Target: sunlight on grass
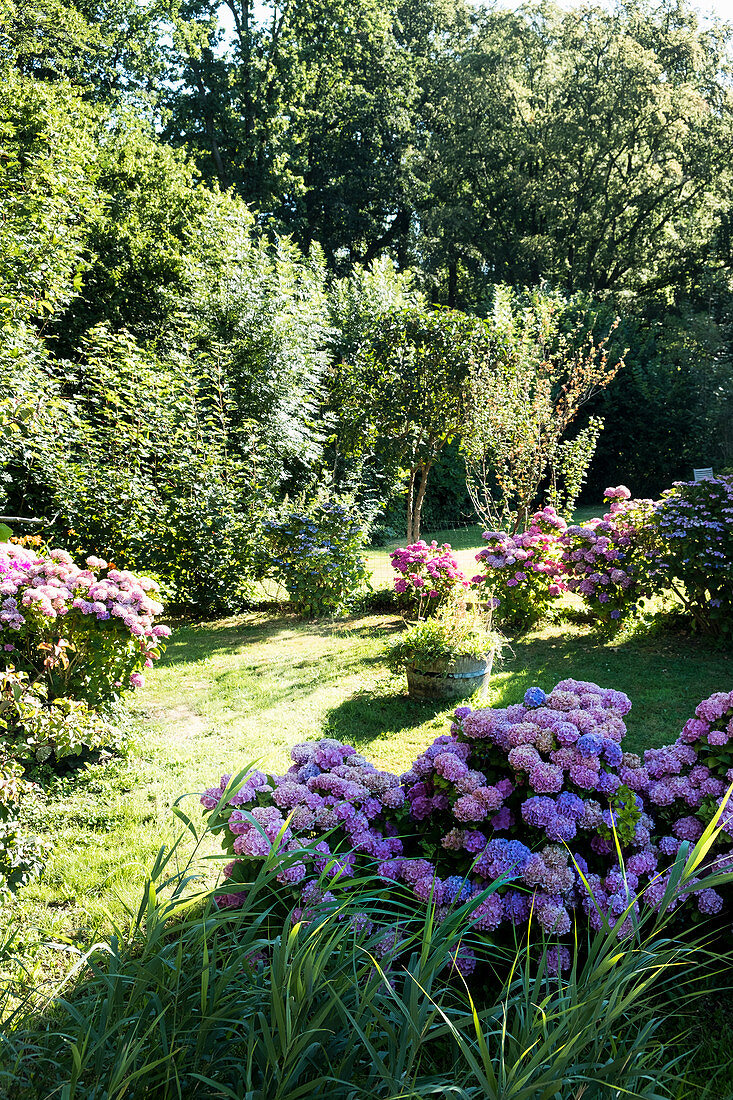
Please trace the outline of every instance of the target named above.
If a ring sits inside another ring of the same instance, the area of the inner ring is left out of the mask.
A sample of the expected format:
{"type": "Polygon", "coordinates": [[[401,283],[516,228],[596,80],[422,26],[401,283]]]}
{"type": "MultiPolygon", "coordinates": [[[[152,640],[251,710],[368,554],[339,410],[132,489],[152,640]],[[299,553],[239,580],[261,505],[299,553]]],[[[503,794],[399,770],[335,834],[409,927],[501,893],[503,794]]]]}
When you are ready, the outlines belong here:
{"type": "MultiPolygon", "coordinates": [[[[139,889],[143,867],[172,830],[170,807],[180,795],[201,790],[255,759],[272,771],[285,769],[293,743],[326,735],[351,743],[381,766],[400,772],[437,736],[449,730],[453,706],[408,699],[403,676],[390,674],[382,657],[389,640],[402,623],[394,616],[372,615],[315,624],[252,612],[243,616],[178,627],[165,656],[131,704],[137,741],[127,758],[87,767],[72,780],[58,780],[41,806],[35,828],[56,843],[44,878],[26,888],[13,905],[21,927],[51,929],[55,938],[67,936],[80,945],[91,941],[106,925],[109,911],[119,920],[139,889]]],[[[632,637],[608,642],[583,625],[564,623],[547,626],[510,642],[492,677],[489,704],[506,705],[521,700],[526,688],[536,683],[548,689],[563,677],[586,679],[625,691],[632,699],[626,748],[636,751],[673,740],[702,697],[731,685],[733,656],[692,639],[665,635],[632,637]]],[[[187,800],[188,812],[198,813],[196,797],[187,800]]]]}

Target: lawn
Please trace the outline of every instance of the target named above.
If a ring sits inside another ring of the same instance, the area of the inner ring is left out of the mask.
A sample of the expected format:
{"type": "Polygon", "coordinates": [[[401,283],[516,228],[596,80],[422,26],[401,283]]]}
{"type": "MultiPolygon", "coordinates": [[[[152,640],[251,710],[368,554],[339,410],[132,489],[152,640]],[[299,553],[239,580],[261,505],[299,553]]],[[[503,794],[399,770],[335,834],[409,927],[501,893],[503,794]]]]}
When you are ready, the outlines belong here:
{"type": "MultiPolygon", "coordinates": [[[[472,577],[477,571],[475,554],[486,546],[482,539],[483,526],[475,524],[458,528],[447,528],[422,534],[420,538],[428,543],[435,541],[440,545],[448,542],[453,550],[461,568],[467,576],[472,577]]],[[[391,540],[385,547],[371,548],[367,556],[368,565],[372,573],[372,581],[376,589],[390,587],[394,576],[389,559],[390,551],[404,544],[404,540],[391,540]]],[[[581,524],[602,513],[603,506],[584,506],[575,509],[572,516],[572,523],[581,524]]]]}
{"type": "MultiPolygon", "coordinates": [[[[145,879],[161,846],[182,831],[173,809],[177,799],[199,824],[198,792],[256,759],[267,771],[284,769],[293,743],[327,734],[351,743],[381,766],[400,771],[450,724],[452,707],[408,699],[402,676],[390,673],[384,659],[385,647],[403,623],[392,614],[366,614],[334,622],[303,623],[284,615],[254,612],[214,621],[179,624],[160,663],[136,693],[123,721],[133,737],[126,753],[89,764],[47,783],[34,827],[54,845],[44,877],[23,889],[4,913],[25,968],[20,985],[51,992],[82,952],[119,929],[123,936],[133,924],[145,879]]],[[[549,689],[561,678],[587,679],[628,692],[633,702],[625,747],[636,751],[673,740],[702,697],[731,686],[733,655],[684,636],[654,631],[605,641],[583,623],[551,623],[508,644],[491,680],[488,703],[499,706],[519,701],[533,683],[549,689]]],[[[726,1043],[730,1004],[724,997],[689,1013],[686,1046],[704,1044],[706,1065],[715,1063],[726,1043]],[[704,1026],[714,1016],[719,1039],[704,1026]]],[[[699,1073],[680,1096],[690,1100],[698,1086],[699,1073]]],[[[219,842],[210,838],[208,851],[217,852],[219,842]]]]}
{"type": "MultiPolygon", "coordinates": [[[[12,908],[15,922],[31,940],[37,929],[51,933],[56,942],[83,946],[109,930],[110,920],[126,922],[125,906],[135,904],[146,867],[177,825],[169,809],[180,795],[201,790],[257,758],[266,769],[284,769],[293,743],[326,734],[351,743],[381,765],[399,771],[450,723],[451,708],[408,699],[402,677],[390,673],[382,659],[388,639],[402,624],[392,615],[370,615],[315,625],[256,612],[239,617],[179,625],[159,666],[134,698],[130,720],[135,740],[126,756],[91,765],[48,785],[35,827],[56,845],[43,878],[21,891],[12,908]]],[[[510,643],[492,678],[490,702],[499,706],[520,700],[527,687],[536,683],[548,688],[564,676],[587,679],[626,691],[633,701],[626,747],[638,751],[673,739],[700,699],[732,684],[733,656],[692,639],[668,635],[642,635],[615,642],[602,641],[583,624],[551,624],[510,643]]],[[[68,946],[52,961],[44,951],[44,966],[62,969],[68,962],[68,946]]],[[[196,810],[193,796],[185,804],[196,810]]]]}

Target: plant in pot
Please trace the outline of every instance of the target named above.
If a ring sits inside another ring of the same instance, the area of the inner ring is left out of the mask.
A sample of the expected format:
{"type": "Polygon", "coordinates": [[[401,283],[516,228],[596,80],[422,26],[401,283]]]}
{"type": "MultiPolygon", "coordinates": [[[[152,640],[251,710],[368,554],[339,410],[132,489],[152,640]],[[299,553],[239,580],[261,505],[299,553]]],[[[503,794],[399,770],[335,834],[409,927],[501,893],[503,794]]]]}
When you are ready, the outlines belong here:
{"type": "Polygon", "coordinates": [[[501,649],[501,636],[492,629],[490,620],[478,609],[453,603],[441,608],[434,617],[415,623],[402,633],[387,651],[388,665],[395,671],[404,669],[407,675],[408,693],[411,697],[426,699],[456,699],[467,698],[477,690],[486,689],[495,657],[501,649]]]}

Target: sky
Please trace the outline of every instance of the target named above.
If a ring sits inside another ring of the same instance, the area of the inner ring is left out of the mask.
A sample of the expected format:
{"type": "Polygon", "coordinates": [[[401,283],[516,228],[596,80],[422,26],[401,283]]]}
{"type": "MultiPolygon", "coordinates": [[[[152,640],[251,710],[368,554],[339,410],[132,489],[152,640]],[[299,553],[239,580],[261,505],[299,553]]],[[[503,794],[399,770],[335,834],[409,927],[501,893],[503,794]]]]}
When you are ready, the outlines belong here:
{"type": "MultiPolygon", "coordinates": [[[[704,16],[710,16],[718,20],[722,20],[733,24],[733,0],[693,0],[693,5],[704,16]]],[[[578,6],[587,0],[557,0],[562,7],[570,8],[578,6]]],[[[599,0],[602,4],[604,0],[599,0]]]]}
{"type": "Polygon", "coordinates": [[[696,4],[701,13],[706,14],[710,14],[721,20],[733,23],[733,0],[707,0],[707,2],[700,2],[696,4]]]}
{"type": "MultiPolygon", "coordinates": [[[[733,24],[733,0],[695,0],[694,5],[703,16],[710,16],[733,24]]],[[[229,32],[233,32],[233,20],[230,12],[223,4],[219,10],[220,19],[222,24],[229,32]]],[[[584,3],[588,0],[558,0],[561,5],[570,8],[584,3]]],[[[507,0],[511,6],[520,4],[522,0],[507,0]]],[[[256,1],[255,10],[260,6],[256,1]]]]}

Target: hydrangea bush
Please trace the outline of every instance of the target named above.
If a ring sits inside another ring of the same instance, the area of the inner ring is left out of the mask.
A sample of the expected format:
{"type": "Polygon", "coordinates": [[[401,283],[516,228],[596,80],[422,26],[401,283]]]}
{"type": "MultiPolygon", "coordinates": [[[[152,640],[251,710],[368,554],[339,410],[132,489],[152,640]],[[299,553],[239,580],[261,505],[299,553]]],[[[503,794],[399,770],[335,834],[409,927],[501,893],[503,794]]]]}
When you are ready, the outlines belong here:
{"type": "Polygon", "coordinates": [[[714,635],[729,636],[733,631],[733,477],[722,477],[694,483],[677,483],[656,502],[654,520],[661,542],[660,552],[664,561],[666,575],[681,598],[699,631],[714,635]]]}
{"type": "Polygon", "coordinates": [[[0,547],[0,640],[7,662],[36,681],[42,681],[49,701],[60,697],[83,700],[92,706],[118,697],[128,689],[144,684],[143,670],[159,657],[162,640],[170,635],[170,628],[155,622],[164,609],[156,598],[157,587],[153,581],[116,568],[99,558],[87,557],[85,569],[76,566],[67,551],[55,549],[39,554],[9,543],[0,547]]]}
{"type": "Polygon", "coordinates": [[[595,619],[609,627],[618,626],[635,611],[642,597],[652,595],[659,572],[659,560],[649,526],[655,510],[650,500],[631,500],[631,493],[624,485],[605,489],[604,497],[609,510],[602,518],[594,519],[581,526],[569,526],[561,536],[563,577],[567,589],[582,596],[595,619]]]}
{"type": "Polygon", "coordinates": [[[503,625],[520,628],[530,627],[542,619],[551,605],[565,590],[560,562],[561,546],[558,540],[566,530],[565,522],[552,507],[547,506],[533,515],[526,530],[512,535],[505,532],[487,531],[482,535],[488,546],[476,555],[476,560],[484,567],[484,572],[473,577],[473,583],[480,585],[484,596],[494,609],[495,620],[503,625]]]}
{"type": "MultiPolygon", "coordinates": [[[[676,743],[644,752],[643,766],[633,775],[633,784],[654,815],[659,832],[658,849],[665,857],[673,857],[683,842],[697,842],[713,818],[719,813],[718,824],[721,829],[714,855],[713,865],[717,871],[733,870],[733,800],[728,793],[733,782],[733,691],[714,694],[699,704],[693,717],[685,725],[676,743]]],[[[722,907],[722,900],[715,892],[704,890],[701,894],[701,911],[716,914],[722,907]]],[[[648,889],[655,898],[662,888],[662,880],[648,889]]]]}
{"type": "Polygon", "coordinates": [[[364,555],[367,532],[349,508],[340,502],[317,501],[304,508],[285,508],[278,518],[267,521],[264,525],[263,549],[266,555],[261,564],[262,575],[270,577],[287,590],[293,610],[302,617],[311,618],[344,613],[351,607],[361,591],[368,587],[369,575],[364,555]]]}
{"type": "Polygon", "coordinates": [[[392,566],[397,574],[394,581],[394,589],[400,599],[400,604],[418,619],[435,612],[440,607],[454,600],[469,587],[469,583],[461,570],[449,544],[438,545],[436,541],[428,544],[421,540],[404,548],[394,550],[390,555],[392,566]]]}
{"type": "MultiPolygon", "coordinates": [[[[419,903],[434,903],[439,921],[456,905],[475,901],[472,914],[477,932],[511,937],[530,923],[551,935],[564,936],[580,914],[595,928],[618,922],[620,936],[630,932],[642,904],[658,905],[664,892],[672,845],[657,838],[652,809],[649,766],[622,748],[630,702],[623,693],[570,679],[560,682],[548,696],[539,687],[528,690],[523,703],[498,709],[459,707],[450,733],[437,738],[401,777],[375,767],[352,747],[331,739],[297,745],[292,751],[293,765],[280,777],[252,770],[239,790],[229,791],[229,775],[201,797],[205,809],[222,814],[225,847],[233,857],[225,872],[232,883],[228,903],[236,906],[251,875],[250,861],[263,859],[274,847],[283,854],[282,882],[290,886],[297,920],[330,896],[329,879],[342,883],[360,870],[376,870],[387,888],[399,884],[419,903]]],[[[725,779],[706,768],[691,775],[690,784],[704,793],[700,805],[706,814],[725,792],[725,779]]],[[[699,912],[717,912],[724,900],[714,889],[701,888],[696,896],[699,912]]],[[[701,713],[727,714],[733,695],[703,703],[701,713]]],[[[463,962],[464,971],[473,968],[469,952],[463,962]]]]}
{"type": "MultiPolygon", "coordinates": [[[[22,801],[34,796],[34,786],[23,779],[21,767],[15,762],[4,757],[0,750],[0,902],[39,875],[45,862],[48,846],[26,832],[18,820],[18,816],[22,801]]],[[[0,726],[3,718],[0,713],[0,726]]]]}

